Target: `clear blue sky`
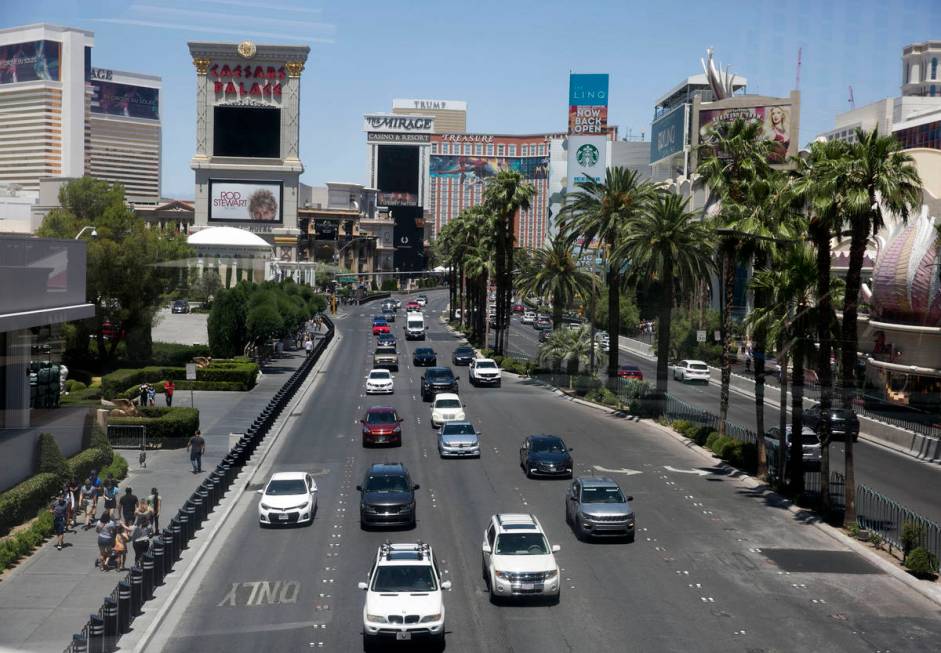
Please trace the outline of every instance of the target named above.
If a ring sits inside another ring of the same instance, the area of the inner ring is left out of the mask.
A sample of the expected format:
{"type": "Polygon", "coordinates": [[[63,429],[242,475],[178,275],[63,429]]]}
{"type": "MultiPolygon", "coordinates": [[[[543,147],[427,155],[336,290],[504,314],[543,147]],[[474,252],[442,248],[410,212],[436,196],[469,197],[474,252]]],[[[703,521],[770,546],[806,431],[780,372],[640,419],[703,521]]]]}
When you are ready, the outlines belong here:
{"type": "Polygon", "coordinates": [[[913,41],[941,38],[940,0],[702,0],[695,2],[513,0],[460,2],[420,0],[198,0],[1,0],[0,26],[47,22],[94,30],[93,65],[162,76],[163,195],[193,197],[193,174],[188,165],[194,149],[194,71],[186,45],[187,40],[238,41],[249,37],[259,43],[309,43],[312,49],[302,81],[301,156],[306,167],[303,182],[365,181],[366,151],[361,117],[364,112],[389,110],[393,96],[467,100],[469,130],[494,133],[533,133],[564,130],[566,122],[567,76],[570,71],[611,73],[610,123],[619,125],[622,135],[648,133],[655,99],[688,75],[698,73],[706,47],[714,46],[718,60],[749,80],[749,93],[785,96],[794,86],[798,47],[803,48],[801,126],[801,143],[833,125],[834,114],[848,109],[848,86],[853,85],[857,106],[899,93],[902,46],[913,41]]]}

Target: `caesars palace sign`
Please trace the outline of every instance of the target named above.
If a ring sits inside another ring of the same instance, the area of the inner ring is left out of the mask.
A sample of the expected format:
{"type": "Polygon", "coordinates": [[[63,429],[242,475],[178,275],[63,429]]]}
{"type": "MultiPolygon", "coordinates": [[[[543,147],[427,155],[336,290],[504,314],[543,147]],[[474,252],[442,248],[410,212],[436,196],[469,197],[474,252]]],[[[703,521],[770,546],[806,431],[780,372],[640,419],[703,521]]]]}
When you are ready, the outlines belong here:
{"type": "Polygon", "coordinates": [[[246,64],[242,65],[218,64],[213,64],[208,70],[207,75],[213,83],[213,89],[217,99],[223,102],[246,100],[263,101],[280,101],[282,94],[282,84],[287,75],[284,65],[277,67],[246,64]]]}

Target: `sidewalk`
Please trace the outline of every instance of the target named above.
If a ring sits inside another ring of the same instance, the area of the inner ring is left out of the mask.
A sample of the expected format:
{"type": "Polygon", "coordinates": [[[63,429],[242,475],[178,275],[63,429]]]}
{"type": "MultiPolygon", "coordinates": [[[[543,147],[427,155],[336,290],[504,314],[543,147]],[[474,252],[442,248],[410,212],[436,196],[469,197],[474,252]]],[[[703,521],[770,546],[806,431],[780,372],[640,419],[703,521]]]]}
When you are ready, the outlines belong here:
{"type": "MultiPolygon", "coordinates": [[[[57,552],[52,541],[47,542],[30,557],[0,577],[0,650],[49,651],[61,652],[71,640],[73,634],[81,631],[90,614],[97,612],[105,596],[109,595],[125,572],[101,572],[93,565],[97,555],[97,538],[94,529],[86,531],[80,526],[73,532],[66,532],[66,548],[57,552]]],[[[193,391],[194,403],[200,411],[200,427],[207,444],[203,462],[203,470],[212,470],[229,450],[229,432],[243,432],[276,392],[305,358],[302,352],[289,352],[263,369],[258,385],[248,392],[193,391]]],[[[193,474],[186,449],[148,451],[146,470],[138,466],[138,452],[134,450],[118,450],[129,462],[129,475],[121,484],[121,493],[130,486],[138,497],[148,496],[152,487],[157,487],[163,499],[160,524],[163,528],[207,474],[193,474]]],[[[191,406],[190,391],[176,391],[173,406],[191,406]]],[[[133,563],[133,550],[128,555],[128,567],[133,563]]]]}

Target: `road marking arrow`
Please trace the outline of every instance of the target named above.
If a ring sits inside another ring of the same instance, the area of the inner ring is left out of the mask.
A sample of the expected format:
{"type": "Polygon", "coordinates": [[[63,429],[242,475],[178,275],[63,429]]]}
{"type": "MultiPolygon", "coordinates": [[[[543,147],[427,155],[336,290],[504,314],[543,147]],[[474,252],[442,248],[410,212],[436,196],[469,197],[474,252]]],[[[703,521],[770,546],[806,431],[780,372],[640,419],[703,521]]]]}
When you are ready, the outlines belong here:
{"type": "Polygon", "coordinates": [[[677,469],[670,466],[663,466],[668,471],[677,473],[694,474],[702,476],[710,475],[710,472],[704,470],[696,469],[691,469],[687,470],[681,469],[677,469]]]}
{"type": "Polygon", "coordinates": [[[593,465],[594,469],[600,472],[609,473],[614,473],[628,475],[628,476],[633,475],[641,474],[644,472],[625,468],[619,469],[610,469],[597,465],[593,465]]]}

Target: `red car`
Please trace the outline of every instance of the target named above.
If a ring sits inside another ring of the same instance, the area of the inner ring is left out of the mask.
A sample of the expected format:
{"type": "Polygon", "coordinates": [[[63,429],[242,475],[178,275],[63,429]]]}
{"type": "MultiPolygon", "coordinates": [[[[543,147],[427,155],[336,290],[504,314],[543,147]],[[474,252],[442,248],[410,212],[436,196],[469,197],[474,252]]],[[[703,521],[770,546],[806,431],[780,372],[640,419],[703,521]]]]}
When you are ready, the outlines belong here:
{"type": "Polygon", "coordinates": [[[391,407],[371,407],[360,421],[362,425],[362,443],[364,447],[376,444],[397,444],[401,447],[401,424],[403,419],[399,417],[395,409],[391,407]]]}
{"type": "Polygon", "coordinates": [[[409,300],[406,305],[406,311],[419,311],[421,308],[420,304],[414,300],[409,300]]]}
{"type": "Polygon", "coordinates": [[[390,333],[390,329],[387,322],[382,319],[374,319],[372,327],[372,334],[375,335],[390,333]]]}
{"type": "Polygon", "coordinates": [[[617,374],[618,378],[628,379],[642,381],[644,378],[643,374],[639,367],[635,365],[622,365],[618,367],[617,374]]]}

